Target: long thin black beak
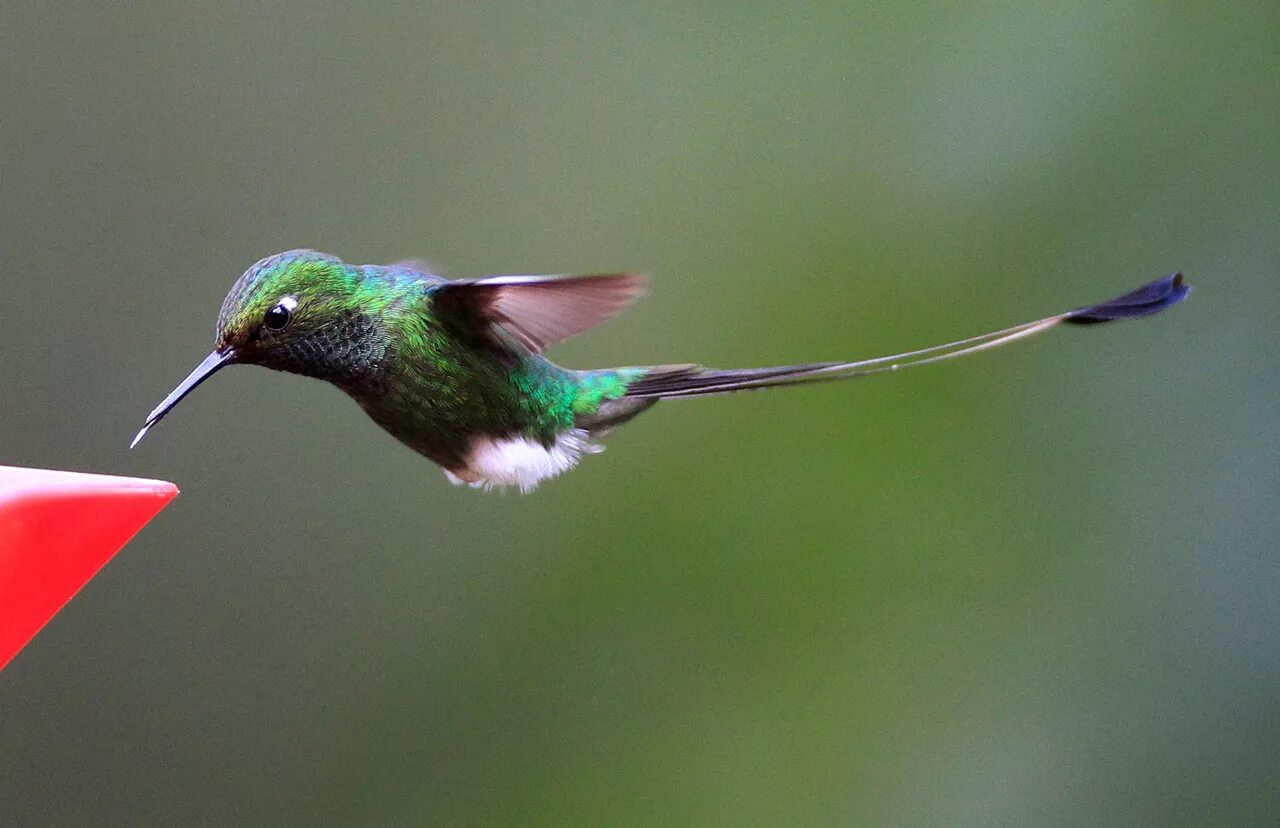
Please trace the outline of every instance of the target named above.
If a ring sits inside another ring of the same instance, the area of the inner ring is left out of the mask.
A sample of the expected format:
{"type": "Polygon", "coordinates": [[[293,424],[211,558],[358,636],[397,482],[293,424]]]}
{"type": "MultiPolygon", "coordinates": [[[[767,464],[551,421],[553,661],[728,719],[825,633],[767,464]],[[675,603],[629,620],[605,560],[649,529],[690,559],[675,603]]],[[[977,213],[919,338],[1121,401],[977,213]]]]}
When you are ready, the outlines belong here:
{"type": "Polygon", "coordinates": [[[143,426],[130,444],[131,449],[140,442],[147,432],[185,397],[200,384],[221,368],[233,361],[235,354],[233,350],[227,349],[223,351],[213,351],[149,414],[143,426]]]}

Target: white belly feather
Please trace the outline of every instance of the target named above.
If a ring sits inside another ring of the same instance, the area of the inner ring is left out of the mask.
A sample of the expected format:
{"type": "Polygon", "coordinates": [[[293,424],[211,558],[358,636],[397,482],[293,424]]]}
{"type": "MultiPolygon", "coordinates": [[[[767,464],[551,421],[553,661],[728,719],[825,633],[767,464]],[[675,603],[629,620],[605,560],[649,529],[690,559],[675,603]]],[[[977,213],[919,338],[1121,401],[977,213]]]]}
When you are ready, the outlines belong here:
{"type": "Polygon", "coordinates": [[[560,435],[549,448],[536,440],[520,437],[495,438],[489,437],[475,437],[467,456],[463,467],[444,471],[451,483],[489,490],[495,487],[518,486],[522,493],[529,493],[542,481],[558,475],[574,467],[583,453],[599,453],[604,447],[590,442],[586,430],[575,429],[560,435]]]}

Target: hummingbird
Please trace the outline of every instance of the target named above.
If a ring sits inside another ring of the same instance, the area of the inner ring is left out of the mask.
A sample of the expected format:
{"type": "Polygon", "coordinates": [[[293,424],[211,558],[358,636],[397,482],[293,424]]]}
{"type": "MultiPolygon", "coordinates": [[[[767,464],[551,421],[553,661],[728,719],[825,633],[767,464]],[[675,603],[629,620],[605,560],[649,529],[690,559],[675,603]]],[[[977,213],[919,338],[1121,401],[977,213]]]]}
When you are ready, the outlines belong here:
{"type": "Polygon", "coordinates": [[[643,295],[644,279],[632,273],[578,276],[500,276],[476,279],[445,279],[415,260],[385,265],[353,265],[320,251],[297,249],[264,258],[246,270],[227,294],[217,319],[214,349],[147,417],[130,448],[196,387],[226,365],[251,364],[325,380],[345,392],[380,426],[404,444],[438,464],[452,483],[485,489],[516,486],[524,493],[577,465],[583,455],[602,451],[598,439],[660,401],[859,377],[954,359],[1023,339],[1060,325],[1090,325],[1154,314],[1182,301],[1191,289],[1177,272],[1114,299],[945,344],[859,361],[803,363],[778,367],[721,370],[689,364],[574,370],[556,365],[542,354],[548,346],[604,323],[643,295]]]}

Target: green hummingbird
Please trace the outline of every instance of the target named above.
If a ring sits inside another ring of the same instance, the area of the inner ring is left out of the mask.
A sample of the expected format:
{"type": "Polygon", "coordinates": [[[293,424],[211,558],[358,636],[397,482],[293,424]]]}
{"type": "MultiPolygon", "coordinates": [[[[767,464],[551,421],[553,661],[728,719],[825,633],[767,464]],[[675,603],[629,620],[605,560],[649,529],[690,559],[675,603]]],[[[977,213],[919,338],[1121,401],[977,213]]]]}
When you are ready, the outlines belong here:
{"type": "Polygon", "coordinates": [[[432,274],[424,264],[354,265],[314,250],[292,250],[262,259],[242,274],[225,299],[217,320],[214,350],[148,415],[131,448],[190,391],[218,370],[231,364],[254,364],[328,381],[350,395],[373,420],[401,442],[440,465],[451,482],[481,488],[516,486],[523,492],[575,466],[582,455],[600,451],[599,438],[661,400],[865,376],[952,359],[1009,343],[1063,324],[1085,325],[1153,314],[1184,300],[1190,289],[1178,272],[1112,300],[943,345],[854,362],[820,362],[768,368],[720,370],[687,364],[571,371],[542,356],[545,347],[603,323],[641,296],[644,282],[638,275],[511,276],[455,281],[432,274]]]}

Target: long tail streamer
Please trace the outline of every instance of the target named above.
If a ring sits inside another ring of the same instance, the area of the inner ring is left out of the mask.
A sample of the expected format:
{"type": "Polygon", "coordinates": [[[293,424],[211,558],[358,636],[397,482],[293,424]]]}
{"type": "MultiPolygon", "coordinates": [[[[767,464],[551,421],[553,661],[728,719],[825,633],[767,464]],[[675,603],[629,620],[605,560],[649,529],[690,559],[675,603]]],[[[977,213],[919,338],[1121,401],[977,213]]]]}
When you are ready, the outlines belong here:
{"type": "Polygon", "coordinates": [[[1089,325],[1156,314],[1184,300],[1192,288],[1184,283],[1182,273],[1175,273],[1110,300],[1008,328],[932,347],[853,362],[822,362],[769,368],[728,370],[709,369],[694,365],[666,366],[653,369],[650,374],[631,384],[626,393],[626,397],[670,399],[865,376],[954,359],[1001,346],[1042,332],[1062,324],[1089,325]]]}

